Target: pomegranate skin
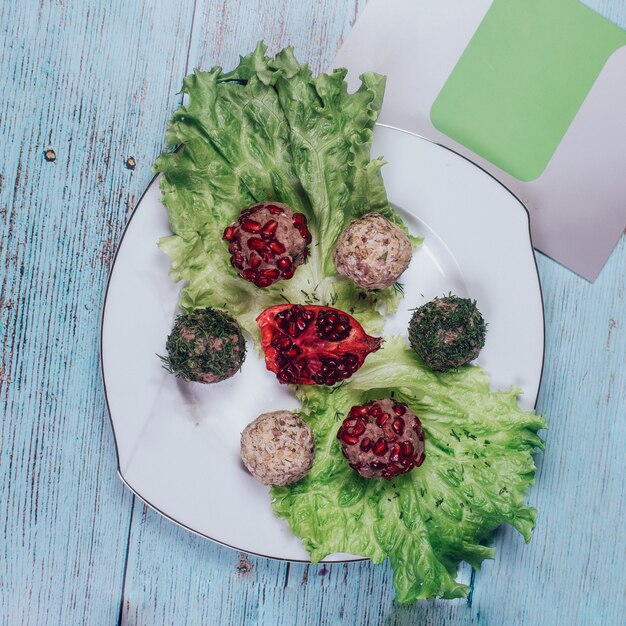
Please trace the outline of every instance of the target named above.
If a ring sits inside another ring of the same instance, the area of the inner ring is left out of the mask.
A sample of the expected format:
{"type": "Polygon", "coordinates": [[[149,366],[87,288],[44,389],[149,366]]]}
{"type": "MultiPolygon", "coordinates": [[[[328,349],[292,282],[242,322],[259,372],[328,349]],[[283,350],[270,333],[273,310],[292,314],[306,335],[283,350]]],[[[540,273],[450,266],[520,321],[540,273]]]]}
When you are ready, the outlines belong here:
{"type": "Polygon", "coordinates": [[[425,459],[424,433],[419,419],[405,404],[386,398],[353,407],[339,429],[337,437],[340,442],[343,455],[354,470],[362,476],[368,478],[380,477],[390,480],[396,476],[406,473],[421,465],[425,459]]]}
{"type": "Polygon", "coordinates": [[[306,261],[308,254],[308,245],[312,239],[304,214],[293,211],[287,204],[274,202],[265,202],[253,205],[242,211],[238,219],[224,229],[223,240],[228,243],[228,248],[231,255],[231,263],[240,277],[262,288],[268,287],[278,281],[292,278],[297,267],[306,261]]]}
{"type": "Polygon", "coordinates": [[[379,349],[383,339],[367,335],[356,319],[341,310],[326,306],[298,305],[278,305],[265,309],[257,319],[261,334],[261,343],[265,356],[267,369],[275,373],[280,384],[315,384],[332,385],[351,376],[361,367],[367,355],[379,349]]]}

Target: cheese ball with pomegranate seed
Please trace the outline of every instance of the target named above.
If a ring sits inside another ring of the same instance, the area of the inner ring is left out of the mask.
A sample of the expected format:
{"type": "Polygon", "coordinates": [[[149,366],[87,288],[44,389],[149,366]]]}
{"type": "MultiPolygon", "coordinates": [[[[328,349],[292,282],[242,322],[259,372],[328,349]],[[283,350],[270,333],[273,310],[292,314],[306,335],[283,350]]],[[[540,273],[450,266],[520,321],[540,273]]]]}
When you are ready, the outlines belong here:
{"type": "Polygon", "coordinates": [[[352,407],[348,416],[343,422],[337,434],[344,455],[348,460],[350,466],[362,476],[369,478],[381,477],[389,480],[401,474],[407,473],[424,462],[425,456],[424,434],[419,418],[404,404],[387,398],[352,407]]]}
{"type": "Polygon", "coordinates": [[[312,467],[315,459],[315,438],[312,430],[303,420],[291,412],[283,410],[262,414],[245,428],[241,436],[241,457],[244,464],[255,479],[266,485],[286,485],[302,479],[312,467]]]}
{"type": "Polygon", "coordinates": [[[297,267],[305,262],[308,255],[308,245],[312,239],[305,216],[301,213],[295,212],[287,204],[272,202],[265,202],[256,204],[244,210],[236,221],[225,228],[223,238],[228,244],[228,248],[231,255],[231,263],[241,277],[262,288],[267,287],[279,280],[288,279],[293,276],[297,267]]]}
{"type": "Polygon", "coordinates": [[[412,257],[412,247],[410,239],[401,229],[379,214],[370,213],[349,223],[338,238],[334,251],[333,258],[336,269],[339,274],[345,276],[364,289],[372,290],[383,289],[393,285],[407,268],[412,257]]]}

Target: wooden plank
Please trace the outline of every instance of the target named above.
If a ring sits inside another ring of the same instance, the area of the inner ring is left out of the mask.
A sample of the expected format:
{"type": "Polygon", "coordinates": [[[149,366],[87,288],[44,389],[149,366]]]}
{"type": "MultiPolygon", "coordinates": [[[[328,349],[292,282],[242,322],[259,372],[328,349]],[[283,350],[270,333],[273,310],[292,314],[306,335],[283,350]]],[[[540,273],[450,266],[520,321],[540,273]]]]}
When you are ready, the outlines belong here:
{"type": "Polygon", "coordinates": [[[626,447],[626,427],[623,418],[626,407],[626,301],[624,295],[626,271],[626,238],[622,238],[598,280],[593,286],[545,257],[539,257],[545,303],[547,330],[546,363],[538,407],[547,413],[550,428],[546,436],[546,453],[539,457],[537,483],[531,492],[530,503],[540,511],[532,543],[527,546],[507,529],[497,535],[499,553],[494,562],[488,562],[478,576],[472,605],[481,624],[598,624],[615,625],[623,623],[625,578],[623,565],[624,525],[626,514],[624,451],[626,447]]]}
{"type": "Polygon", "coordinates": [[[116,476],[115,452],[100,382],[98,341],[101,307],[108,268],[127,215],[151,177],[150,163],[162,148],[165,117],[178,101],[176,91],[185,68],[193,2],[165,3],[155,9],[150,2],[116,0],[108,3],[4,2],[0,4],[0,22],[2,30],[0,123],[3,129],[0,202],[0,522],[3,544],[0,562],[1,623],[12,624],[112,624],[118,617],[133,499],[116,476]],[[57,159],[49,162],[43,157],[46,149],[53,149],[57,159]],[[125,161],[133,155],[137,169],[129,170],[125,161]]]}
{"type": "Polygon", "coordinates": [[[306,61],[314,73],[327,70],[344,38],[365,4],[364,0],[347,0],[335,1],[327,0],[300,2],[293,0],[275,0],[271,3],[260,0],[250,0],[243,2],[220,2],[209,0],[197,0],[193,37],[190,49],[189,71],[197,67],[207,69],[216,65],[229,68],[237,64],[240,55],[252,51],[258,41],[264,40],[268,47],[268,53],[273,54],[286,46],[293,45],[297,58],[302,62],[306,61]]]}

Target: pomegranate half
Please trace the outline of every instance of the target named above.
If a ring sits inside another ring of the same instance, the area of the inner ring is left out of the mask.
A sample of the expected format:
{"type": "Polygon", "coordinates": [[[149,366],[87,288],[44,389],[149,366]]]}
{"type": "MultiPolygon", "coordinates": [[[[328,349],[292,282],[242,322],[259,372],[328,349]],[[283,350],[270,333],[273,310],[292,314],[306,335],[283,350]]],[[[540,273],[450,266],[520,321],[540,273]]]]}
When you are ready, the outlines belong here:
{"type": "Polygon", "coordinates": [[[383,339],[367,335],[355,318],[340,310],[330,307],[312,305],[288,304],[269,307],[257,318],[267,369],[275,373],[281,384],[315,384],[332,385],[349,377],[361,367],[367,355],[379,349],[383,339]]]}

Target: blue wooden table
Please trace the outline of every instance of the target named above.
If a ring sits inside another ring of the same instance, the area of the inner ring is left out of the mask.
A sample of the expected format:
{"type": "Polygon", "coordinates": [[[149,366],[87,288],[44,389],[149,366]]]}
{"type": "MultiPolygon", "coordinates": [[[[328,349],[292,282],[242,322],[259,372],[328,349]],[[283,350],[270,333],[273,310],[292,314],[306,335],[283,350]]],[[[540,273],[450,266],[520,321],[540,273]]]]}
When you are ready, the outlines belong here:
{"type": "MultiPolygon", "coordinates": [[[[546,453],[538,458],[537,483],[529,498],[540,514],[531,545],[506,528],[497,533],[497,557],[476,574],[468,601],[431,601],[406,608],[394,604],[390,568],[366,563],[309,566],[253,558],[191,535],[147,508],[124,488],[116,474],[115,453],[99,374],[99,319],[107,274],[126,219],[152,175],[150,165],[163,148],[165,121],[180,101],[181,78],[194,67],[231,66],[262,37],[274,52],[290,42],[314,70],[324,70],[365,4],[363,0],[266,1],[41,0],[4,0],[0,5],[1,48],[0,287],[0,623],[9,625],[198,624],[349,624],[620,625],[626,623],[624,547],[626,542],[625,469],[626,433],[626,237],[622,238],[596,283],[592,285],[538,254],[545,300],[547,339],[545,370],[538,408],[549,415],[546,453]]],[[[589,5],[626,27],[625,0],[589,0],[589,5]]]]}

